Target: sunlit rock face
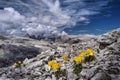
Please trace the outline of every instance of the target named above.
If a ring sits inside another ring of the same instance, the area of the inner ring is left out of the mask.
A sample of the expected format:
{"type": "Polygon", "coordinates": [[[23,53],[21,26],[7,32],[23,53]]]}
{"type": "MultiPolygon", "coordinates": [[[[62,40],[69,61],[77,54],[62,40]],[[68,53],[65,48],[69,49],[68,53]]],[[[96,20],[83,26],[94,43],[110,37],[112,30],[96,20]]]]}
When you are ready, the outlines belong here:
{"type": "Polygon", "coordinates": [[[103,8],[108,4],[110,0],[105,0],[107,1],[102,0],[98,1],[78,0],[0,0],[0,34],[11,35],[23,36],[26,34],[38,36],[48,37],[55,36],[60,36],[64,30],[66,28],[73,27],[78,23],[89,23],[89,16],[99,14],[102,9],[103,8]]]}
{"type": "Polygon", "coordinates": [[[75,79],[83,80],[81,79],[88,80],[119,80],[120,78],[120,67],[119,69],[120,63],[119,64],[120,54],[120,29],[116,29],[105,34],[96,36],[92,35],[88,37],[88,35],[84,36],[86,35],[66,35],[69,37],[65,38],[67,39],[61,38],[61,43],[60,40],[52,42],[51,41],[39,40],[41,41],[30,39],[31,38],[19,37],[10,37],[0,36],[0,53],[1,51],[0,58],[0,62],[2,66],[2,68],[0,68],[0,79],[3,80],[15,80],[13,79],[22,80],[31,80],[29,79],[36,80],[53,80],[57,79],[66,80],[77,80],[75,79]],[[73,60],[73,57],[79,54],[79,52],[86,48],[86,47],[90,47],[93,48],[96,54],[96,60],[91,62],[89,63],[91,64],[83,64],[83,70],[77,75],[76,76],[73,72],[74,67],[70,66],[74,64],[73,60]],[[52,59],[55,59],[62,62],[60,69],[67,72],[66,76],[63,76],[57,77],[53,74],[53,70],[47,64],[48,61],[52,59]],[[13,65],[14,61],[18,60],[20,59],[26,61],[27,64],[24,66],[19,67],[15,68],[13,65]],[[67,54],[70,56],[69,57],[68,61],[65,61],[65,63],[61,57],[63,54],[67,54]],[[9,66],[7,62],[11,62],[9,66]],[[8,66],[7,67],[3,66],[3,64],[8,66]],[[77,42],[73,42],[76,40],[78,40],[77,42]],[[102,49],[101,47],[102,45],[102,49]]]}

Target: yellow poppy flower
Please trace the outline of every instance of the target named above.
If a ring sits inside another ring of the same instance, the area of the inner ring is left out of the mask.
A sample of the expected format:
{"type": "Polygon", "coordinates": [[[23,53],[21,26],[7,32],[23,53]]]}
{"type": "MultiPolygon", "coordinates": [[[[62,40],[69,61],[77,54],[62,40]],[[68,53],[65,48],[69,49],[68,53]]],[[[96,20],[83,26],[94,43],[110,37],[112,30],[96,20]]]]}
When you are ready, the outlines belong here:
{"type": "Polygon", "coordinates": [[[55,62],[55,60],[52,60],[48,62],[48,66],[52,66],[55,62]]]}
{"type": "Polygon", "coordinates": [[[21,64],[21,61],[18,61],[18,64],[21,64]]]}
{"type": "Polygon", "coordinates": [[[87,57],[88,56],[92,55],[95,56],[95,53],[93,49],[91,48],[86,48],[87,57]]]}
{"type": "Polygon", "coordinates": [[[25,65],[27,64],[24,60],[22,64],[25,65]]]}
{"type": "Polygon", "coordinates": [[[68,59],[68,55],[63,55],[62,58],[63,60],[67,61],[68,59]]]}
{"type": "Polygon", "coordinates": [[[82,50],[78,56],[81,56],[82,57],[86,55],[86,53],[83,49],[83,52],[82,50]]]}
{"type": "Polygon", "coordinates": [[[82,56],[75,56],[74,59],[75,62],[81,62],[82,60],[82,56]]]}
{"type": "Polygon", "coordinates": [[[19,66],[18,65],[16,62],[12,65],[15,67],[19,66]]]}
{"type": "Polygon", "coordinates": [[[59,61],[58,63],[56,63],[52,65],[52,69],[55,70],[59,68],[61,64],[59,61]]]}

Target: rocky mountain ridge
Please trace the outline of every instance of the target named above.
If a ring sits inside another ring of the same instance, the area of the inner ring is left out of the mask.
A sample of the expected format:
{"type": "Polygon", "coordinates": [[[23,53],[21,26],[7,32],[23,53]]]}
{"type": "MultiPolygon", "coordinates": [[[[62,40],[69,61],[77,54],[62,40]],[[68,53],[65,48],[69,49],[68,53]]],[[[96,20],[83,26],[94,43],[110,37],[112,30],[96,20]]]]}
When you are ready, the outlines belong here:
{"type": "Polygon", "coordinates": [[[0,80],[120,80],[120,29],[116,29],[116,30],[111,31],[102,35],[94,36],[84,35],[83,37],[82,35],[76,36],[64,36],[60,39],[56,40],[55,42],[49,41],[39,40],[41,41],[28,38],[14,37],[10,37],[0,36],[0,52],[1,50],[0,59],[0,80]],[[73,67],[70,66],[73,64],[73,57],[78,54],[82,50],[87,47],[90,47],[94,49],[96,53],[96,60],[92,62],[89,64],[83,64],[84,69],[77,75],[73,73],[73,67]],[[52,58],[62,62],[61,69],[62,70],[66,70],[66,76],[64,76],[56,77],[51,69],[47,64],[47,62],[52,58]],[[13,63],[18,60],[25,61],[26,61],[27,64],[18,68],[14,68],[13,63]],[[64,62],[62,58],[61,60],[61,56],[65,54],[68,54],[69,56],[69,60],[64,62]]]}

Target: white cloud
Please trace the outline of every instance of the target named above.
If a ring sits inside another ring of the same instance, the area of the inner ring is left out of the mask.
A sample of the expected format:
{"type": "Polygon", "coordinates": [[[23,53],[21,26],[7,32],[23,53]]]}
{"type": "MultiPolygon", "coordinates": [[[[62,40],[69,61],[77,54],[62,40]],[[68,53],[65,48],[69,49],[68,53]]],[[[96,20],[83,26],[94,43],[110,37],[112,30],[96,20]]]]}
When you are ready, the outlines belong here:
{"type": "Polygon", "coordinates": [[[12,22],[21,21],[25,19],[25,17],[18,12],[13,9],[15,8],[7,7],[9,8],[4,8],[4,10],[0,10],[0,21],[1,21],[5,22],[3,21],[7,22],[5,21],[12,22]]]}
{"type": "Polygon", "coordinates": [[[25,21],[25,17],[18,12],[19,11],[14,10],[14,8],[9,7],[7,8],[2,9],[4,10],[0,10],[0,24],[1,28],[0,26],[0,32],[1,34],[5,34],[10,35],[8,34],[13,35],[11,34],[21,35],[22,33],[20,29],[22,28],[22,23],[26,22],[25,21]]]}
{"type": "Polygon", "coordinates": [[[79,21],[84,21],[89,20],[85,17],[80,17],[79,21]]]}
{"type": "Polygon", "coordinates": [[[109,0],[103,1],[104,0],[94,2],[92,3],[85,2],[84,0],[29,0],[29,2],[16,1],[12,2],[1,0],[0,3],[1,4],[6,3],[6,5],[4,5],[4,9],[2,10],[0,10],[0,33],[3,34],[21,35],[28,33],[32,35],[37,35],[50,36],[54,34],[54,35],[58,35],[65,34],[65,32],[62,32],[64,28],[69,28],[67,27],[75,26],[77,22],[83,22],[87,24],[91,22],[90,21],[89,16],[98,14],[102,8],[104,6],[108,4],[109,0]]]}

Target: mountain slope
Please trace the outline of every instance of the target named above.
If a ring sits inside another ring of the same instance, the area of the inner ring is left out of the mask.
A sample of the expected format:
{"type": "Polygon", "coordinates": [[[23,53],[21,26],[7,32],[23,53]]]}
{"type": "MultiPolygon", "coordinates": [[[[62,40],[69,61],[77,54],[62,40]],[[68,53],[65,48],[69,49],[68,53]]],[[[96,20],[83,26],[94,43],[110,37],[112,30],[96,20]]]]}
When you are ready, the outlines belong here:
{"type": "MultiPolygon", "coordinates": [[[[88,38],[83,38],[86,36],[65,36],[59,40],[56,40],[56,42],[42,41],[35,40],[27,38],[19,38],[11,37],[13,38],[8,37],[3,40],[0,41],[1,45],[9,46],[10,45],[16,45],[20,47],[11,47],[13,48],[13,52],[11,51],[12,55],[15,50],[21,50],[21,46],[20,48],[21,44],[23,49],[24,48],[22,52],[16,52],[19,54],[25,54],[29,53],[32,55],[32,50],[35,50],[36,52],[35,56],[32,56],[33,58],[29,57],[29,60],[27,57],[29,56],[24,56],[24,58],[22,60],[26,59],[25,60],[27,64],[24,66],[23,66],[16,68],[12,65],[15,60],[14,59],[15,55],[13,58],[9,58],[14,60],[11,62],[11,66],[5,67],[2,65],[0,69],[0,80],[44,80],[68,80],[120,80],[120,36],[120,29],[116,29],[105,34],[97,36],[93,36],[88,38]],[[96,53],[96,60],[92,62],[89,64],[83,64],[84,69],[77,75],[76,76],[73,72],[73,67],[71,66],[74,62],[73,61],[73,57],[77,55],[82,50],[87,47],[90,47],[94,49],[96,53]],[[54,59],[53,58],[62,63],[60,69],[67,72],[66,76],[55,77],[54,72],[47,64],[48,61],[52,59],[50,58],[54,59]],[[61,60],[61,56],[64,54],[68,54],[69,56],[69,60],[64,62],[62,58],[61,60]],[[28,48],[28,52],[26,51],[28,48]],[[75,42],[73,41],[78,40],[75,42]],[[61,40],[64,39],[66,40],[61,40]]],[[[9,47],[6,48],[2,46],[0,50],[1,50],[4,52],[4,50],[12,49],[9,47]]],[[[3,58],[0,57],[0,61],[2,60],[5,62],[3,58]]],[[[5,54],[5,53],[0,54],[0,55],[5,54]]],[[[15,59],[18,60],[19,60],[19,58],[15,59]]]]}

